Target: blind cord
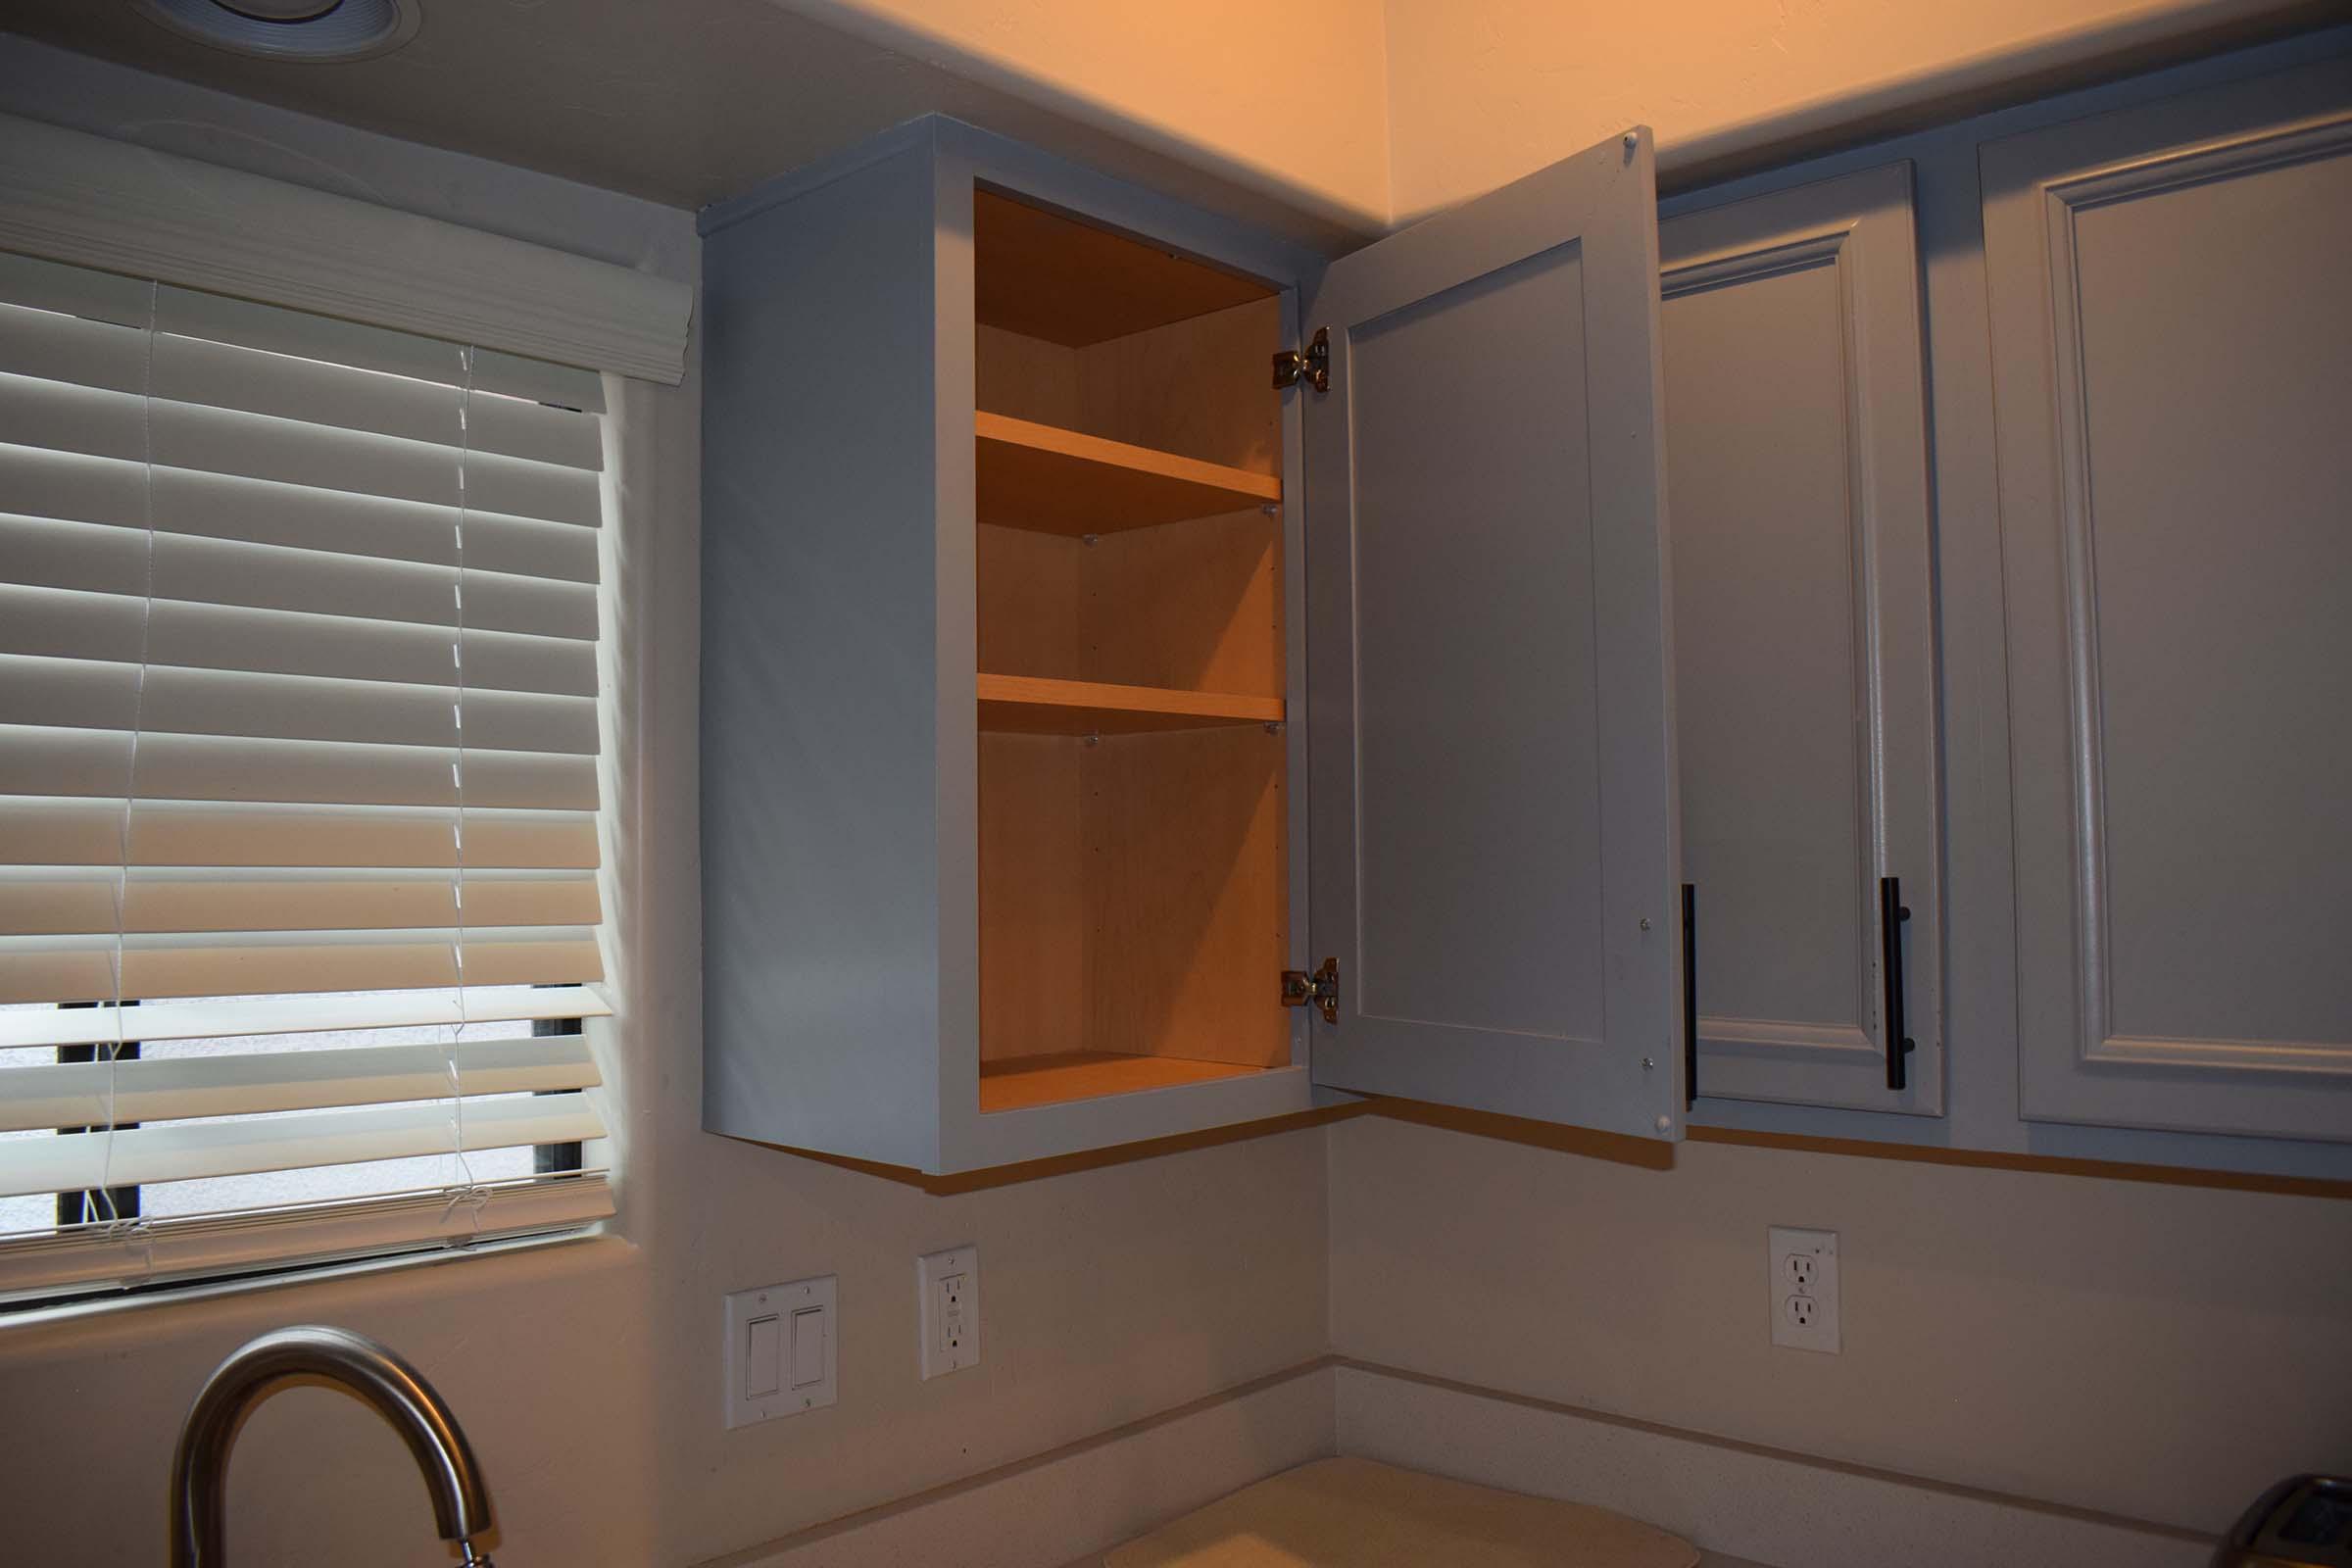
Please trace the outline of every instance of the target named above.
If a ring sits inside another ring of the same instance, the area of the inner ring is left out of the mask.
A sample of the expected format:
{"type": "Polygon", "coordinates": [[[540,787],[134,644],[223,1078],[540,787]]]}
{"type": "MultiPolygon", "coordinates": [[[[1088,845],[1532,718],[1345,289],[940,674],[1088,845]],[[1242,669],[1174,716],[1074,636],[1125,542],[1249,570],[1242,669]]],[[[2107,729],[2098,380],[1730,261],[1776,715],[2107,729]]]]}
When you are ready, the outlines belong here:
{"type": "MultiPolygon", "coordinates": [[[[125,1045],[125,969],[128,880],[132,869],[139,757],[154,613],[156,535],[154,496],[153,388],[160,285],[152,279],[147,284],[147,313],[142,334],[141,416],[143,575],[137,668],[134,675],[122,808],[119,822],[118,860],[113,890],[114,937],[111,960],[113,1042],[106,1047],[107,1060],[103,1138],[99,1185],[84,1200],[84,1213],[96,1209],[111,1226],[122,1226],[127,1218],[117,1211],[112,1176],[116,1147],[120,1063],[125,1045]]],[[[141,1269],[142,1276],[152,1268],[151,1257],[141,1269]]]]}
{"type": "Polygon", "coordinates": [[[468,1020],[467,981],[465,969],[466,927],[465,900],[466,865],[465,835],[466,808],[465,709],[467,689],[464,654],[466,619],[464,594],[466,570],[466,525],[469,501],[470,419],[475,351],[469,344],[461,351],[462,376],[459,406],[460,444],[458,473],[458,504],[454,526],[455,567],[453,581],[455,627],[452,648],[457,682],[452,720],[457,743],[453,764],[455,802],[453,897],[455,919],[453,965],[457,985],[456,1014],[447,1054],[447,1072],[451,1094],[454,1157],[458,1177],[445,1217],[463,1204],[468,1211],[473,1233],[478,1236],[486,1193],[476,1179],[466,1147],[464,1087],[459,1058],[468,1020]]]}

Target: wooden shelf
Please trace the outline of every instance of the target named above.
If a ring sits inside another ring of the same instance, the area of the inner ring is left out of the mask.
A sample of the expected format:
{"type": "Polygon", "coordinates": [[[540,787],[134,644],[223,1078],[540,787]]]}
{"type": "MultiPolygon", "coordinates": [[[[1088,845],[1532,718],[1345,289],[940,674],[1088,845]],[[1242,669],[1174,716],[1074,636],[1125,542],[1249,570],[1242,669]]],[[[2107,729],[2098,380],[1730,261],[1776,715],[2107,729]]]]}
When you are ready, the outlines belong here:
{"type": "Polygon", "coordinates": [[[978,522],[1072,536],[1109,533],[1232,513],[1281,500],[1281,482],[1276,476],[1203,462],[992,413],[975,415],[978,522]]]}
{"type": "Polygon", "coordinates": [[[1283,699],[983,673],[978,675],[979,727],[985,731],[1078,735],[1189,729],[1280,722],[1286,717],[1283,699]]]}
{"type": "Polygon", "coordinates": [[[980,322],[1069,347],[1084,347],[1269,297],[1274,292],[1262,283],[1150,244],[983,189],[975,192],[973,205],[976,315],[980,322]]]}
{"type": "Polygon", "coordinates": [[[1243,1076],[1267,1069],[1250,1064],[1088,1052],[982,1061],[979,1070],[980,1110],[989,1113],[1243,1076]]]}

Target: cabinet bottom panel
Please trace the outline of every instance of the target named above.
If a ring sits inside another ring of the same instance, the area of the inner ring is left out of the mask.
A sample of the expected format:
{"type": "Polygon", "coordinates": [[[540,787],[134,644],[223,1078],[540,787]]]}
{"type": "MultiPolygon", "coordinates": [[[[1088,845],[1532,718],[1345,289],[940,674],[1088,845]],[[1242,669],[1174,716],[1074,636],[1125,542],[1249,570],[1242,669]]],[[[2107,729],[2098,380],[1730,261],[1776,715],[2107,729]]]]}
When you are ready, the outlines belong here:
{"type": "Polygon", "coordinates": [[[1216,1080],[1266,1070],[1259,1065],[1163,1056],[1080,1052],[1029,1057],[1005,1058],[982,1062],[979,1083],[980,1111],[989,1113],[1216,1080]]]}

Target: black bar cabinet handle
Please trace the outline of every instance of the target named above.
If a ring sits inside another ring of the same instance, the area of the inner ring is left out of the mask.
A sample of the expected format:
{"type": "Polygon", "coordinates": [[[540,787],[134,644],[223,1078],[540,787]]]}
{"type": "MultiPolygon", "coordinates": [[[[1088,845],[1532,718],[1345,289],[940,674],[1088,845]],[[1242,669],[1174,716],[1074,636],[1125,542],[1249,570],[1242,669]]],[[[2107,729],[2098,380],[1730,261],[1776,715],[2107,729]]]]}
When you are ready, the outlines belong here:
{"type": "Polygon", "coordinates": [[[1681,889],[1682,970],[1683,994],[1683,1047],[1686,1077],[1686,1109],[1693,1107],[1697,1095],[1697,1075],[1698,1061],[1694,937],[1694,883],[1683,883],[1681,889]]]}
{"type": "Polygon", "coordinates": [[[1906,1057],[1916,1048],[1907,1028],[1901,924],[1909,919],[1911,911],[1901,904],[1899,877],[1883,877],[1880,881],[1880,908],[1882,943],[1882,967],[1885,992],[1886,1042],[1886,1079],[1888,1090],[1901,1091],[1907,1087],[1906,1057]]]}

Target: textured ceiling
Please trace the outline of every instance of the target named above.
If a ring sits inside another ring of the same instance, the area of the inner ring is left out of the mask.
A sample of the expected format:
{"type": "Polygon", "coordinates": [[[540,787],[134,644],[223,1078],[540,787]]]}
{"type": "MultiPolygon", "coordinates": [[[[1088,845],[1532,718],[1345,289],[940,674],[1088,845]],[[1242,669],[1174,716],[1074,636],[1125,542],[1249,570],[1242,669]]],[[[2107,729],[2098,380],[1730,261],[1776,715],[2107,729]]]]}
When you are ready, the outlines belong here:
{"type": "Polygon", "coordinates": [[[195,44],[145,20],[124,0],[7,0],[0,17],[15,34],[348,124],[545,172],[678,207],[697,208],[928,112],[941,111],[1133,177],[1330,250],[1359,239],[1326,220],[1301,215],[1282,193],[1243,188],[1227,178],[1127,144],[997,89],[789,13],[769,0],[422,0],[424,24],[413,41],[391,55],[352,63],[297,64],[253,59],[195,44]]]}

